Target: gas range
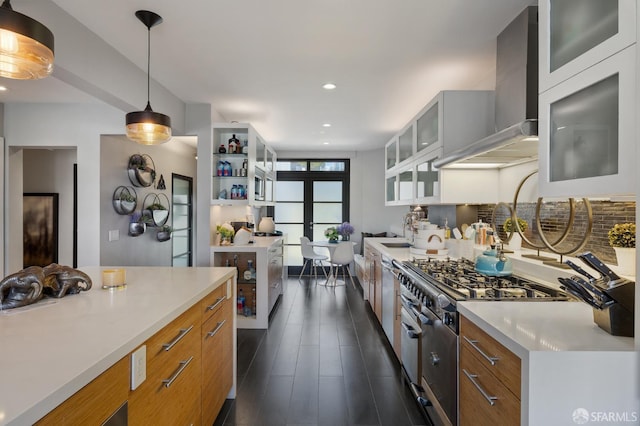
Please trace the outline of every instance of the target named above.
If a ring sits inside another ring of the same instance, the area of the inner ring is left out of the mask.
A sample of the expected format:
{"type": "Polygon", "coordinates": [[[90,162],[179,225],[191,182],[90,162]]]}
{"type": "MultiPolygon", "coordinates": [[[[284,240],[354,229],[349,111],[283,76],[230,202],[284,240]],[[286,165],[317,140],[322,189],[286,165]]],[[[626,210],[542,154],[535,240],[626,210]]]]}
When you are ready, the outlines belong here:
{"type": "Polygon", "coordinates": [[[565,301],[569,300],[568,296],[562,291],[528,279],[515,275],[499,277],[489,276],[475,271],[475,265],[471,260],[464,259],[414,259],[410,261],[404,261],[401,265],[397,265],[404,277],[401,281],[416,297],[423,307],[431,310],[447,325],[457,333],[457,315],[456,302],[461,301],[565,301]]]}

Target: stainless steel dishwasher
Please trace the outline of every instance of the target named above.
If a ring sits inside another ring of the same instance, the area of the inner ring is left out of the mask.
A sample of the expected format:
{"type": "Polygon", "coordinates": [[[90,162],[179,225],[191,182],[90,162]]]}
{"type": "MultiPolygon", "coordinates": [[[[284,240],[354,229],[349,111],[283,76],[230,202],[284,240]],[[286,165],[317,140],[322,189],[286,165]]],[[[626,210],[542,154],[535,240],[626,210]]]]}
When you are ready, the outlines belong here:
{"type": "Polygon", "coordinates": [[[391,345],[393,346],[394,340],[394,309],[395,299],[394,280],[397,275],[397,271],[393,266],[391,257],[382,256],[381,264],[382,266],[382,327],[391,345]]]}

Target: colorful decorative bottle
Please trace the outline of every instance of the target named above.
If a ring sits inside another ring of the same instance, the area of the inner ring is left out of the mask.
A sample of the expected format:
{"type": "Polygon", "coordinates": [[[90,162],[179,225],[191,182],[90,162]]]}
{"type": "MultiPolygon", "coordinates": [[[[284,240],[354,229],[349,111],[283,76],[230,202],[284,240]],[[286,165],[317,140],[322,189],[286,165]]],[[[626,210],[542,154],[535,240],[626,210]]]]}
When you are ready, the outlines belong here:
{"type": "Polygon", "coordinates": [[[229,139],[228,144],[229,149],[228,150],[229,153],[232,154],[238,153],[240,149],[240,141],[237,139],[235,134],[233,134],[231,139],[229,139]]]}

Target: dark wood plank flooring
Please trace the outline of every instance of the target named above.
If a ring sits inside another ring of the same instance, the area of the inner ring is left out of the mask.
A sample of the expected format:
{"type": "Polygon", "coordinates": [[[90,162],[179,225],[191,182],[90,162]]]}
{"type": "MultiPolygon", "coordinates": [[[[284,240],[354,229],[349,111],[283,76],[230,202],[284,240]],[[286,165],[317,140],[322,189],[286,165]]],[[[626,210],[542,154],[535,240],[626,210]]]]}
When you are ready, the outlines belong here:
{"type": "Polygon", "coordinates": [[[214,425],[391,425],[396,426],[425,424],[411,395],[401,378],[401,368],[368,303],[364,301],[359,284],[327,288],[304,276],[301,281],[291,277],[285,284],[285,293],[274,310],[268,330],[238,330],[238,371],[236,399],[227,401],[214,425]]]}

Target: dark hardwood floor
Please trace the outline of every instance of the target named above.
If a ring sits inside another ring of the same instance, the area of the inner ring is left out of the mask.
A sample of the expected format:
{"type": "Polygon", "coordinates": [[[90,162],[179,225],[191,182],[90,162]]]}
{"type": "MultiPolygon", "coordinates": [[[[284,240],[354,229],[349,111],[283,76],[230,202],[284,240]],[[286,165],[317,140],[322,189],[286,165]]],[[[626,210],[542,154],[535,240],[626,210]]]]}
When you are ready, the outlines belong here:
{"type": "Polygon", "coordinates": [[[421,425],[425,424],[408,389],[401,380],[401,368],[376,319],[367,302],[363,301],[359,285],[354,289],[348,280],[346,286],[326,288],[305,277],[299,282],[296,277],[285,282],[285,292],[272,314],[269,330],[238,330],[238,375],[236,400],[227,400],[214,425],[421,425]]]}

